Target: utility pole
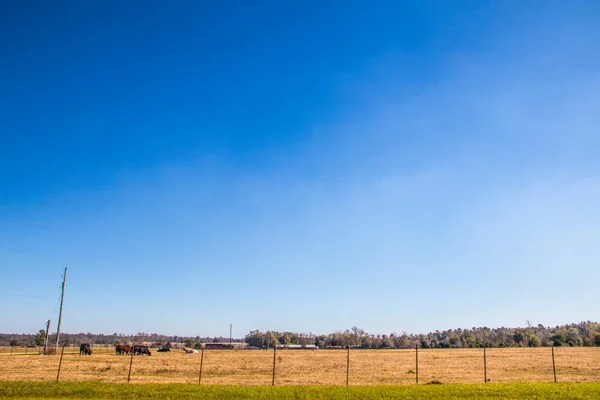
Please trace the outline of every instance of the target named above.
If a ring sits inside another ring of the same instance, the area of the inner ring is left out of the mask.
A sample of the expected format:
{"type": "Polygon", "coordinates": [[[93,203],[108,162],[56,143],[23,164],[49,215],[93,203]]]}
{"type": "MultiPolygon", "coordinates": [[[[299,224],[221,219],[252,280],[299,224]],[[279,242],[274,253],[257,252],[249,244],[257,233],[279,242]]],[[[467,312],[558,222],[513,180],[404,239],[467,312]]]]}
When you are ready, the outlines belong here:
{"type": "Polygon", "coordinates": [[[59,314],[57,330],[56,342],[55,347],[56,347],[56,351],[58,350],[60,331],[61,322],[64,297],[64,293],[66,284],[66,278],[68,266],[69,265],[65,266],[65,267],[62,284],[61,289],[61,296],[59,314]]]}
{"type": "Polygon", "coordinates": [[[48,320],[46,324],[46,330],[44,340],[44,349],[43,354],[46,355],[47,353],[47,347],[49,338],[48,337],[50,324],[51,320],[48,320]]]}

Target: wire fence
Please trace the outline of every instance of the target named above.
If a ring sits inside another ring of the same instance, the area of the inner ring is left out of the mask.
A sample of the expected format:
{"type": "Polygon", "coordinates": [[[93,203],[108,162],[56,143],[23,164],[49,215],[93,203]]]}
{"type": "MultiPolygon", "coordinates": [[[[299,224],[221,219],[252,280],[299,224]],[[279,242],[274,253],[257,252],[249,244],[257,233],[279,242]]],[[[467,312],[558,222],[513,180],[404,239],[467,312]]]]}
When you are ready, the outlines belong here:
{"type": "MultiPolygon", "coordinates": [[[[44,351],[44,346],[24,346],[20,345],[18,346],[0,346],[0,355],[12,354],[13,355],[41,355],[44,351]]],[[[92,344],[91,346],[94,352],[99,353],[115,353],[115,346],[111,344],[92,344]]],[[[76,353],[79,354],[80,346],[78,345],[67,345],[65,348],[65,354],[72,354],[76,353]]],[[[54,349],[56,345],[52,344],[48,344],[48,349],[54,349]]]]}
{"type": "Polygon", "coordinates": [[[152,351],[152,355],[116,355],[114,346],[101,346],[95,345],[92,356],[79,356],[79,346],[63,346],[56,355],[37,355],[31,349],[10,353],[1,348],[0,369],[0,380],[45,381],[88,381],[147,383],[185,383],[241,385],[380,385],[487,382],[600,382],[600,348],[526,348],[371,350],[348,349],[340,350],[200,350],[195,354],[187,354],[180,350],[162,353],[152,351]]]}

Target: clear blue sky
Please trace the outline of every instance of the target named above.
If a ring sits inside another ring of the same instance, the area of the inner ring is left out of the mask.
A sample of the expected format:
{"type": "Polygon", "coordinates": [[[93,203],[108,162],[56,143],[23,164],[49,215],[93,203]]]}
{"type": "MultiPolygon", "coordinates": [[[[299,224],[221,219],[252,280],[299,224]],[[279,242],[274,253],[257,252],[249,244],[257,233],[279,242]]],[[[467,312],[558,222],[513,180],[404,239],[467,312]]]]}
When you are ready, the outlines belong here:
{"type": "Polygon", "coordinates": [[[55,328],[61,269],[69,263],[63,330],[69,332],[162,333],[184,335],[228,335],[229,322],[239,338],[251,329],[325,333],[358,326],[372,333],[417,332],[476,326],[524,326],[526,319],[547,325],[598,319],[600,259],[600,4],[595,1],[427,1],[91,2],[7,2],[0,12],[0,332],[36,332],[50,317],[55,328]]]}

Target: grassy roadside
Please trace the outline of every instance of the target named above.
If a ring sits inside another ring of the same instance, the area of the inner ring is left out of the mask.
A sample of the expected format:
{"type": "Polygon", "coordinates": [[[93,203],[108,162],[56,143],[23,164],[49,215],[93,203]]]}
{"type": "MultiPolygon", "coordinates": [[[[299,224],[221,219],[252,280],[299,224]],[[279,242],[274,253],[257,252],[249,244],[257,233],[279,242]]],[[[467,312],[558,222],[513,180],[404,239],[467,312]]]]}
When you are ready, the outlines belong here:
{"type": "Polygon", "coordinates": [[[200,398],[209,400],[226,399],[357,399],[475,399],[600,399],[600,383],[512,383],[427,385],[335,387],[329,386],[292,386],[270,387],[175,384],[116,384],[93,382],[40,383],[36,382],[0,382],[0,398],[5,399],[196,399],[200,398]]]}

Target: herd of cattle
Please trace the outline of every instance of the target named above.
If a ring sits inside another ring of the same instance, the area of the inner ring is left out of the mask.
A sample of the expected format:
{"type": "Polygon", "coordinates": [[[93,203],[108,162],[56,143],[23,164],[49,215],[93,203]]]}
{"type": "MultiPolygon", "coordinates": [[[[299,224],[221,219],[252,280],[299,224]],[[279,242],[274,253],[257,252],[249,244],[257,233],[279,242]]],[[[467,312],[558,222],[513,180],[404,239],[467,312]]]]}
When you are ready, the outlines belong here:
{"type": "Polygon", "coordinates": [[[116,345],[116,354],[119,355],[127,355],[131,354],[136,355],[146,355],[150,356],[151,354],[149,349],[148,346],[138,345],[116,345]]]}
{"type": "MultiPolygon", "coordinates": [[[[121,344],[115,346],[116,355],[145,355],[152,356],[148,346],[140,345],[119,345],[121,344]]],[[[90,343],[85,343],[80,345],[80,355],[92,355],[92,351],[90,343]]],[[[161,349],[158,351],[168,351],[168,349],[166,350],[161,349]]]]}

